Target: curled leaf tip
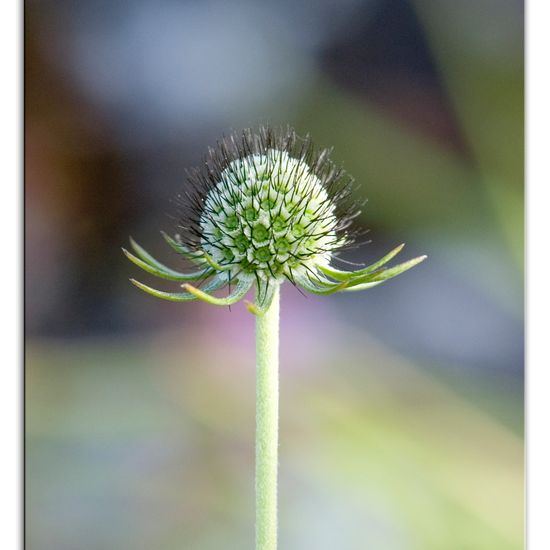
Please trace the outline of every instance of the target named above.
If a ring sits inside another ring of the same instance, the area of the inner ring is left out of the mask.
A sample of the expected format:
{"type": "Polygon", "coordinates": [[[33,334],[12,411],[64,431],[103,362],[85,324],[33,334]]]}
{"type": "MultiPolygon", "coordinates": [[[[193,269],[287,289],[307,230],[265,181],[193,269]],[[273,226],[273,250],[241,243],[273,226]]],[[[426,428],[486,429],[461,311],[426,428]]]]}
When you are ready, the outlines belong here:
{"type": "Polygon", "coordinates": [[[250,313],[257,316],[261,314],[261,313],[254,303],[251,302],[247,300],[244,301],[245,305],[245,306],[250,313]]]}
{"type": "MultiPolygon", "coordinates": [[[[216,297],[189,284],[184,284],[184,289],[190,294],[201,300],[214,305],[224,306],[233,304],[242,299],[251,287],[252,283],[251,281],[244,280],[240,280],[229,295],[225,297],[216,297]]],[[[217,278],[221,283],[219,284],[225,284],[225,278],[217,278]]]]}

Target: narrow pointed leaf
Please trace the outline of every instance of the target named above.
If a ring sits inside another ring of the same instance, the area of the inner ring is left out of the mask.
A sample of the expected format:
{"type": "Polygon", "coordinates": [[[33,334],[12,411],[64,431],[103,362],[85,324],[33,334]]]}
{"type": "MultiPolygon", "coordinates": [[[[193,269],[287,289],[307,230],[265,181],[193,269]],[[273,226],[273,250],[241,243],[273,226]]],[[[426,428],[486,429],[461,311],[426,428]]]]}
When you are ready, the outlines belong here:
{"type": "Polygon", "coordinates": [[[211,257],[211,256],[206,253],[203,253],[204,260],[214,269],[217,271],[227,271],[232,267],[228,265],[222,265],[216,262],[211,257]]]}
{"type": "Polygon", "coordinates": [[[162,236],[166,241],[178,254],[182,255],[188,259],[192,261],[198,265],[204,264],[204,254],[200,251],[196,252],[192,251],[183,244],[177,241],[163,231],[161,231],[162,236]]]}
{"type": "Polygon", "coordinates": [[[341,292],[352,292],[365,290],[373,287],[383,283],[385,281],[373,281],[375,282],[370,282],[366,283],[358,284],[349,287],[345,287],[341,289],[341,292]]]}
{"type": "MultiPolygon", "coordinates": [[[[366,275],[360,278],[354,278],[349,281],[347,285],[346,290],[350,291],[361,285],[377,282],[383,282],[392,278],[410,269],[424,260],[428,256],[421,256],[387,269],[383,269],[366,275]]],[[[362,288],[369,288],[368,286],[362,288]]]]}
{"type": "MultiPolygon", "coordinates": [[[[196,300],[197,296],[188,292],[179,292],[177,293],[161,291],[150,287],[133,279],[129,280],[138,288],[149,294],[162,299],[175,302],[186,302],[196,300]]],[[[213,291],[218,289],[227,284],[227,279],[216,277],[210,281],[203,287],[205,291],[213,291]]]]}
{"type": "Polygon", "coordinates": [[[346,286],[346,282],[336,283],[329,283],[329,284],[319,281],[315,281],[311,279],[306,276],[296,277],[296,283],[307,291],[317,295],[329,295],[339,291],[346,286]]]}
{"type": "Polygon", "coordinates": [[[373,272],[390,261],[392,259],[404,248],[405,244],[403,243],[398,246],[392,250],[378,261],[370,265],[366,268],[360,271],[360,273],[354,273],[354,277],[357,276],[361,276],[365,274],[373,272]]]}
{"type": "Polygon", "coordinates": [[[123,251],[127,258],[139,267],[148,272],[161,278],[169,280],[182,282],[185,281],[197,281],[212,275],[215,272],[210,268],[192,273],[184,274],[166,267],[156,261],[154,265],[150,264],[135,256],[123,248],[123,251]]]}
{"type": "Polygon", "coordinates": [[[231,305],[243,298],[251,287],[253,283],[249,280],[243,280],[239,281],[230,295],[224,298],[219,298],[212,295],[189,284],[182,285],[186,290],[197,298],[211,304],[223,306],[231,305]]]}
{"type": "Polygon", "coordinates": [[[170,280],[196,280],[196,278],[192,279],[185,279],[174,278],[177,277],[184,276],[184,275],[166,266],[157,260],[135,241],[134,239],[130,238],[130,243],[134,251],[139,258],[150,266],[156,269],[161,272],[168,274],[174,277],[170,280]]]}
{"type": "Polygon", "coordinates": [[[400,264],[391,268],[384,269],[374,273],[370,275],[370,281],[384,281],[394,277],[410,269],[425,260],[428,256],[423,255],[400,264]]]}
{"type": "Polygon", "coordinates": [[[360,270],[352,271],[339,270],[329,266],[317,265],[318,269],[326,275],[331,277],[336,280],[341,281],[346,281],[358,277],[362,277],[373,272],[393,259],[403,248],[405,244],[401,244],[378,261],[360,270]]]}

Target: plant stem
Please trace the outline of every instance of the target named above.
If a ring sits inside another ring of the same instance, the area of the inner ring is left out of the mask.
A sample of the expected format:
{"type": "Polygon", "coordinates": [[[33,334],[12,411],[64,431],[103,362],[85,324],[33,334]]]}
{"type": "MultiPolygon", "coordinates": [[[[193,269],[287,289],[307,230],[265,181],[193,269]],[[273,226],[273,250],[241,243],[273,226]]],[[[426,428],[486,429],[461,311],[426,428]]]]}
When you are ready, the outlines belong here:
{"type": "Polygon", "coordinates": [[[277,550],[277,479],[278,457],[278,402],[279,394],[278,366],[279,330],[279,285],[277,285],[271,306],[264,314],[256,316],[256,357],[257,371],[256,394],[256,475],[255,481],[256,499],[256,550],[277,550]]]}

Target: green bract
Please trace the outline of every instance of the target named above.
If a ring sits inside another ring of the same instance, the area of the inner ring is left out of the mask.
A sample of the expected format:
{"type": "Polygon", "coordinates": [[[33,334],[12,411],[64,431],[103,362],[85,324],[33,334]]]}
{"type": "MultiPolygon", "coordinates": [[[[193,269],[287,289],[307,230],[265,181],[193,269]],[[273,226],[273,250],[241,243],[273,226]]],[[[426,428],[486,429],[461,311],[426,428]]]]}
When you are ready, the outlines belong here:
{"type": "Polygon", "coordinates": [[[269,307],[275,288],[285,280],[315,294],[362,290],[379,284],[407,270],[423,260],[425,255],[391,268],[383,267],[403,248],[403,244],[370,266],[354,271],[343,271],[332,266],[340,251],[354,242],[355,234],[349,230],[351,221],[358,213],[351,198],[352,179],[329,160],[328,150],[316,150],[308,137],[300,140],[292,130],[278,131],[262,128],[256,134],[247,129],[240,136],[232,135],[220,142],[217,148],[210,150],[203,169],[191,172],[180,227],[181,232],[174,238],[164,234],[165,239],[174,250],[195,264],[196,272],[180,273],[161,264],[131,239],[134,254],[124,250],[128,258],[144,270],[161,278],[183,282],[184,292],[163,292],[132,280],[135,285],[154,296],[173,301],[188,301],[199,299],[218,305],[231,305],[242,298],[254,284],[258,288],[256,305],[247,304],[252,313],[262,313],[269,307]],[[214,296],[212,292],[225,286],[232,288],[229,295],[222,298],[214,296]],[[201,283],[201,290],[188,282],[201,283]]]}

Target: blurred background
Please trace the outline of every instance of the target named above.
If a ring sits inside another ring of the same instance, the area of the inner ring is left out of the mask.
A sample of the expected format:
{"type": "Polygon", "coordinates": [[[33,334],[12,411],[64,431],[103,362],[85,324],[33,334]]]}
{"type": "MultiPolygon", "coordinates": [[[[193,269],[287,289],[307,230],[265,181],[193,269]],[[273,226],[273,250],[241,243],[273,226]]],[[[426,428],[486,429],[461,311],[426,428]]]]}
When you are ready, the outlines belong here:
{"type": "Polygon", "coordinates": [[[229,310],[198,304],[174,304],[155,300],[129,285],[128,277],[153,281],[122,256],[130,234],[155,255],[177,267],[179,261],[163,243],[159,230],[174,231],[175,196],[185,188],[184,168],[199,164],[206,148],[224,133],[261,123],[290,124],[303,134],[309,131],[319,146],[334,146],[333,158],[358,179],[357,201],[369,197],[359,223],[370,230],[371,241],[346,259],[370,263],[401,242],[407,243],[402,260],[425,252],[430,259],[404,276],[362,294],[306,298],[286,284],[282,299],[280,490],[280,545],[281,549],[500,550],[523,548],[523,4],[516,0],[324,0],[318,1],[188,0],[27,0],[25,13],[26,147],[26,526],[28,550],[247,549],[254,545],[254,322],[241,303],[229,310]]]}

